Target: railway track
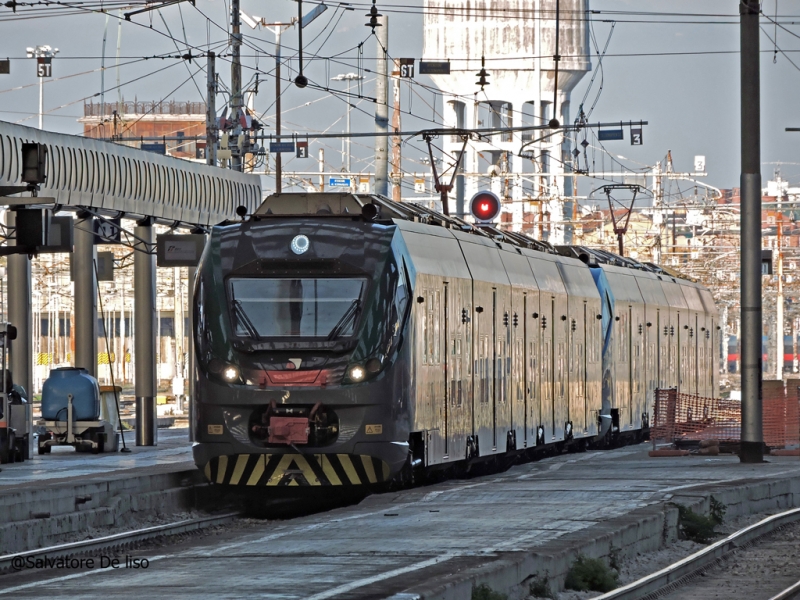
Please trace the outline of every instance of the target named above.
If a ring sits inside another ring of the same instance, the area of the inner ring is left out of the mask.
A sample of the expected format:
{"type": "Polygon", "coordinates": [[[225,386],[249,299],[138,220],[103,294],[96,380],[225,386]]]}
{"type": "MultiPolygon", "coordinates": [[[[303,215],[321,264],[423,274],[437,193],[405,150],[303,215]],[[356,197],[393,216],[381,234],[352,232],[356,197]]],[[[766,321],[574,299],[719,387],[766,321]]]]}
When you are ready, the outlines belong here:
{"type": "MultiPolygon", "coordinates": [[[[800,523],[800,508],[773,515],[728,536],[691,555],[647,576],[595,598],[595,600],[626,600],[687,598],[696,596],[690,594],[690,588],[695,587],[700,588],[702,584],[713,585],[714,581],[730,578],[729,569],[724,569],[719,573],[710,573],[717,566],[723,567],[741,552],[755,552],[754,545],[765,538],[774,535],[781,530],[800,523]]],[[[800,580],[771,597],[768,592],[756,596],[743,592],[741,597],[756,600],[787,600],[793,598],[800,598],[800,580]]],[[[744,573],[737,573],[736,584],[754,581],[764,584],[769,576],[764,574],[755,575],[744,573]]],[[[704,593],[700,590],[697,596],[702,598],[704,593]]],[[[761,557],[762,564],[769,559],[761,557]]],[[[773,588],[778,586],[773,579],[773,588]]],[[[779,540],[770,542],[775,545],[779,540]]],[[[799,563],[796,571],[800,571],[799,563]]],[[[743,556],[743,562],[748,556],[743,556]]]]}
{"type": "Polygon", "coordinates": [[[68,543],[12,554],[0,556],[0,573],[15,571],[29,559],[50,559],[67,558],[75,555],[125,549],[124,548],[161,537],[193,532],[211,527],[228,524],[242,515],[238,511],[219,515],[195,519],[189,519],[157,526],[148,527],[92,539],[68,543]]]}

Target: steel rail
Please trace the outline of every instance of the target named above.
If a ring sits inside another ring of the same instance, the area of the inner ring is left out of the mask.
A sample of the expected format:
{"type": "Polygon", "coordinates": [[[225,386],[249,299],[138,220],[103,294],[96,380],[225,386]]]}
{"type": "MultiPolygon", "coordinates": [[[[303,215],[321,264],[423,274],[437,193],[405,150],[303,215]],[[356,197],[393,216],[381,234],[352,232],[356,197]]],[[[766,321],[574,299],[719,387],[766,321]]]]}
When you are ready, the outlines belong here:
{"type": "Polygon", "coordinates": [[[111,548],[123,547],[130,544],[146,541],[166,535],[174,535],[199,530],[218,525],[227,524],[242,515],[238,512],[195,519],[190,519],[167,524],[139,529],[88,540],[57,545],[44,548],[0,556],[0,573],[12,570],[14,562],[32,557],[39,558],[50,558],[67,557],[72,555],[111,548]]]}
{"type": "Polygon", "coordinates": [[[800,592],[800,581],[799,581],[788,588],[787,588],[778,594],[768,600],[789,600],[796,597],[800,592]]]}
{"type": "MultiPolygon", "coordinates": [[[[768,517],[729,536],[689,556],[645,577],[597,597],[593,600],[636,600],[649,597],[657,592],[677,589],[704,570],[725,558],[737,550],[751,544],[758,539],[800,519],[800,507],[768,517]]],[[[792,597],[779,595],[772,600],[792,597]]],[[[799,581],[793,588],[800,585],[799,581]]]]}

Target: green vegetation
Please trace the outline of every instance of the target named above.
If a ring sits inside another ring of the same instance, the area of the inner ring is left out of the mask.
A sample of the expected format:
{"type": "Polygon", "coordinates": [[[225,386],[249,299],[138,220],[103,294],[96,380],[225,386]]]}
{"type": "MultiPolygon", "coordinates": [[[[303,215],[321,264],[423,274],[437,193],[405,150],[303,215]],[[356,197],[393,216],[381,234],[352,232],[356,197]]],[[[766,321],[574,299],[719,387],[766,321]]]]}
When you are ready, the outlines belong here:
{"type": "Polygon", "coordinates": [[[529,586],[529,594],[536,598],[543,598],[554,599],[555,597],[549,585],[549,575],[547,571],[543,576],[538,575],[534,575],[529,586]]]}
{"type": "Polygon", "coordinates": [[[565,588],[578,591],[590,591],[607,592],[615,589],[618,585],[618,575],[600,559],[588,558],[580,554],[568,572],[565,582],[565,588]]]}
{"type": "Polygon", "coordinates": [[[686,506],[678,505],[679,515],[678,527],[680,536],[684,539],[703,544],[709,543],[716,535],[715,527],[722,524],[727,507],[712,496],[710,502],[710,516],[699,515],[686,506]]]}
{"type": "Polygon", "coordinates": [[[508,595],[492,590],[487,584],[482,584],[472,588],[471,600],[508,600],[508,595]]]}

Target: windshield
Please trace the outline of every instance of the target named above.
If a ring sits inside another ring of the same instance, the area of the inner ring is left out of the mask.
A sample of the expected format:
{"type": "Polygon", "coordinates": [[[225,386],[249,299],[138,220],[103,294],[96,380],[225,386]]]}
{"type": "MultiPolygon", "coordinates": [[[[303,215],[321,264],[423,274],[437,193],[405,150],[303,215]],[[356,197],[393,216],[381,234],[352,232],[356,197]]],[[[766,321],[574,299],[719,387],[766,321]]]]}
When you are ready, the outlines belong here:
{"type": "Polygon", "coordinates": [[[364,279],[328,278],[284,278],[280,279],[230,278],[229,283],[230,307],[235,335],[254,339],[271,338],[324,338],[331,340],[354,335],[366,284],[364,279]]]}

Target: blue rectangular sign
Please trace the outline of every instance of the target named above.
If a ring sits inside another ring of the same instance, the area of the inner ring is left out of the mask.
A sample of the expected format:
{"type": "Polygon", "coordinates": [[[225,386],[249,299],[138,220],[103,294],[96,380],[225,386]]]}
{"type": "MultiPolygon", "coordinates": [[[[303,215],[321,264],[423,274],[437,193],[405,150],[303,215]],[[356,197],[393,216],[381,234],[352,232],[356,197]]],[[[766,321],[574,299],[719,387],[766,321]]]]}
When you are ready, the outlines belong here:
{"type": "Polygon", "coordinates": [[[141,143],[141,150],[155,153],[159,154],[166,155],[166,143],[141,143]]]}
{"type": "Polygon", "coordinates": [[[343,177],[344,178],[329,177],[329,187],[351,187],[351,178],[347,178],[343,177]]]}
{"type": "Polygon", "coordinates": [[[295,146],[294,142],[270,142],[270,153],[289,152],[295,152],[295,146]]]}
{"type": "Polygon", "coordinates": [[[598,131],[598,137],[599,141],[604,141],[623,140],[624,136],[623,129],[610,129],[602,130],[602,129],[598,131]]]}
{"type": "Polygon", "coordinates": [[[441,62],[437,61],[420,61],[418,70],[419,74],[429,74],[446,75],[450,74],[450,62],[448,61],[441,62]]]}

